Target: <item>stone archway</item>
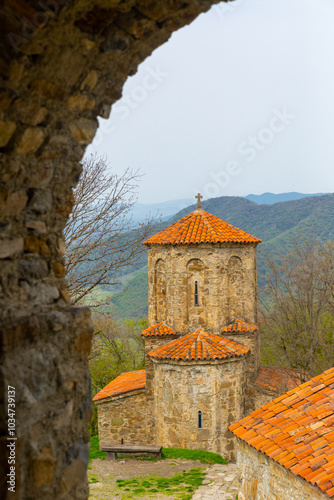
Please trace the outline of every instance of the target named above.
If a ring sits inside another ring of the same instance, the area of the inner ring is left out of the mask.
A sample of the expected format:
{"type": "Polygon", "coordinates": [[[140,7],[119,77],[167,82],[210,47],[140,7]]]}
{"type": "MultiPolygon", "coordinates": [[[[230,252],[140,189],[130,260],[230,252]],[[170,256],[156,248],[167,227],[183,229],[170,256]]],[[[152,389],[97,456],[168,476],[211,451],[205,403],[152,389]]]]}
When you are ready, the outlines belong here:
{"type": "MultiPolygon", "coordinates": [[[[88,308],[71,306],[65,288],[63,260],[64,242],[61,235],[72,206],[71,194],[80,174],[80,161],[97,128],[97,115],[108,117],[112,104],[120,97],[126,77],[135,73],[138,65],[157,47],[168,40],[172,32],[189,23],[217,1],[213,0],[15,0],[5,0],[0,7],[0,23],[2,35],[0,43],[0,147],[1,175],[0,198],[0,271],[2,412],[6,409],[8,386],[15,387],[16,420],[15,435],[15,453],[16,495],[8,491],[7,476],[1,480],[1,498],[27,499],[87,499],[86,470],[89,438],[87,426],[91,411],[87,360],[91,339],[90,314],[88,308]]],[[[1,453],[2,469],[9,472],[6,456],[1,453]]],[[[7,437],[7,423],[2,430],[2,435],[7,437]]]]}

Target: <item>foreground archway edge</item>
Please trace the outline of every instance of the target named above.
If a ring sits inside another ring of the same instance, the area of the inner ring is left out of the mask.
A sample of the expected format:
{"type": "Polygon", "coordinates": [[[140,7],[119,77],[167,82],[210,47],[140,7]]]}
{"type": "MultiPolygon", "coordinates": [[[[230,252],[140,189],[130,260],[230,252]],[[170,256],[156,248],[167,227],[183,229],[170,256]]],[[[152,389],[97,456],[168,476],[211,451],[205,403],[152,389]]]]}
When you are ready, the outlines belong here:
{"type": "Polygon", "coordinates": [[[88,495],[86,472],[89,439],[87,427],[90,414],[90,394],[87,361],[91,339],[90,313],[87,308],[72,307],[65,289],[63,256],[64,246],[62,232],[72,205],[71,192],[80,174],[80,161],[86,147],[93,139],[97,126],[97,116],[107,117],[112,104],[119,98],[127,76],[135,73],[138,65],[157,47],[168,40],[172,32],[189,23],[216,1],[130,0],[42,0],[7,0],[0,8],[1,43],[0,60],[0,143],[1,179],[0,202],[0,276],[2,416],[5,453],[1,454],[2,470],[11,475],[3,477],[1,485],[1,498],[20,499],[85,499],[88,495]],[[14,411],[9,418],[15,420],[13,439],[8,441],[8,424],[14,421],[7,419],[8,386],[14,411]],[[15,459],[9,464],[8,453],[15,459]]]}

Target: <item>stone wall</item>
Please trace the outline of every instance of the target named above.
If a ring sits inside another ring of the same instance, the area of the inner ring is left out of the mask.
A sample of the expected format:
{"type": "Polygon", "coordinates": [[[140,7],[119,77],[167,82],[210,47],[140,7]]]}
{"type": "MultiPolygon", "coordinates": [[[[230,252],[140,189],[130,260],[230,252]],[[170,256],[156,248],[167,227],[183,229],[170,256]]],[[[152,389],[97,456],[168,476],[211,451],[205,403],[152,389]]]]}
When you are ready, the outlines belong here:
{"type": "Polygon", "coordinates": [[[247,415],[262,405],[258,405],[257,396],[258,394],[255,387],[256,380],[259,374],[261,357],[260,348],[260,334],[259,330],[252,332],[243,332],[223,333],[222,335],[227,338],[244,345],[250,349],[246,359],[246,374],[247,382],[245,406],[245,414],[247,415]]]}
{"type": "Polygon", "coordinates": [[[146,383],[146,390],[148,398],[153,397],[153,388],[154,368],[154,364],[151,357],[148,354],[152,351],[176,339],[179,336],[173,335],[168,335],[164,336],[144,336],[145,342],[145,361],[146,383]]]}
{"type": "Polygon", "coordinates": [[[99,437],[100,445],[107,441],[116,444],[139,444],[154,444],[153,419],[146,414],[152,414],[152,407],[148,408],[146,394],[143,390],[129,393],[102,400],[96,402],[98,415],[99,437]]]}
{"type": "Polygon", "coordinates": [[[166,361],[154,359],[155,370],[154,383],[154,415],[160,419],[156,428],[156,443],[168,447],[177,447],[207,450],[217,452],[229,459],[235,459],[233,434],[227,430],[230,425],[244,416],[245,380],[245,360],[243,358],[233,360],[223,361],[201,362],[197,361],[193,363],[166,361]],[[202,422],[202,429],[198,428],[198,414],[201,410],[202,422]]]}
{"type": "MultiPolygon", "coordinates": [[[[81,168],[79,162],[97,127],[97,116],[108,117],[112,105],[121,95],[122,87],[128,76],[134,74],[139,64],[157,47],[166,41],[175,30],[189,23],[213,4],[215,0],[170,1],[122,0],[50,0],[43,2],[36,0],[8,0],[0,6],[0,201],[0,302],[1,326],[1,409],[2,435],[7,435],[6,412],[8,385],[16,387],[16,499],[85,499],[88,493],[85,468],[88,458],[90,399],[87,363],[91,335],[88,310],[72,308],[66,290],[63,256],[64,244],[62,233],[72,206],[72,190],[78,181],[81,168]]],[[[0,498],[14,497],[2,479],[0,498]]],[[[7,470],[6,455],[1,454],[2,470],[7,470]]]]}
{"type": "Polygon", "coordinates": [[[241,478],[241,483],[239,495],[239,500],[328,500],[328,495],[324,494],[320,489],[312,485],[301,478],[295,476],[288,470],[281,466],[276,462],[237,438],[235,438],[237,442],[237,464],[238,462],[241,478]]]}
{"type": "Polygon", "coordinates": [[[220,333],[223,327],[236,319],[240,319],[257,324],[257,288],[256,265],[256,245],[226,244],[201,244],[199,245],[151,245],[148,250],[149,316],[150,325],[162,321],[173,328],[176,332],[186,334],[200,327],[212,333],[220,333]],[[198,282],[198,306],[194,305],[194,281],[198,282]],[[242,298],[241,306],[237,309],[236,301],[242,298]]]}

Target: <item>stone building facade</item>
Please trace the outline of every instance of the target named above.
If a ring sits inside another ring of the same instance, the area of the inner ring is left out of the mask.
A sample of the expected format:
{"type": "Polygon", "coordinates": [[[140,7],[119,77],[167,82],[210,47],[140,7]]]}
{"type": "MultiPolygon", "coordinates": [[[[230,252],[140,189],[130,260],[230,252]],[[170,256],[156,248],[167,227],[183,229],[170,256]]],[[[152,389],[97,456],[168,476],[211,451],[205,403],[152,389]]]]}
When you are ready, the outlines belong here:
{"type": "Polygon", "coordinates": [[[198,449],[205,449],[219,453],[226,457],[233,458],[233,442],[231,434],[227,429],[231,422],[235,422],[239,416],[244,415],[244,408],[246,381],[244,358],[235,358],[233,362],[229,359],[225,360],[194,362],[163,360],[155,360],[155,368],[154,387],[155,399],[154,414],[163,418],[157,427],[155,441],[166,447],[198,449]]]}
{"type": "Polygon", "coordinates": [[[272,367],[263,367],[260,363],[260,333],[257,321],[256,247],[260,240],[199,208],[144,242],[148,247],[149,311],[149,327],[141,333],[145,340],[145,377],[141,375],[139,387],[137,378],[141,372],[132,372],[123,384],[127,374],[122,374],[96,395],[94,399],[98,407],[100,441],[137,444],[143,442],[171,447],[180,447],[215,451],[230,459],[235,459],[235,440],[228,429],[231,424],[277,396],[296,386],[298,379],[294,373],[272,367]],[[144,431],[147,424],[151,432],[144,431]]]}
{"type": "Polygon", "coordinates": [[[333,453],[334,443],[334,367],[280,396],[231,426],[230,430],[236,436],[237,446],[237,459],[241,475],[241,485],[238,499],[243,500],[327,500],[334,497],[334,457],[333,453]]]}
{"type": "Polygon", "coordinates": [[[241,471],[242,485],[238,495],[238,500],[329,500],[329,496],[323,492],[318,487],[307,482],[303,478],[294,476],[290,471],[271,459],[237,439],[237,462],[241,471]]]}
{"type": "Polygon", "coordinates": [[[238,319],[242,319],[248,323],[257,323],[257,287],[256,264],[256,247],[258,242],[250,243],[246,245],[241,243],[194,243],[170,245],[159,244],[152,242],[148,247],[149,323],[153,325],[159,322],[163,322],[179,333],[185,334],[200,327],[208,331],[219,334],[224,326],[234,322],[238,319]],[[198,304],[194,303],[195,285],[197,284],[198,304]]]}
{"type": "MultiPolygon", "coordinates": [[[[256,247],[261,240],[221,220],[199,208],[146,241],[148,249],[149,309],[149,326],[142,334],[145,340],[145,379],[142,383],[139,396],[131,384],[127,385],[120,394],[118,388],[124,374],[113,381],[93,398],[98,407],[99,431],[101,441],[136,443],[149,442],[165,446],[204,449],[218,452],[229,458],[235,458],[232,434],[228,430],[228,426],[255,408],[255,382],[260,370],[260,353],[259,330],[256,325],[257,313],[256,247]],[[134,408],[138,401],[137,421],[133,433],[129,428],[129,407],[134,408]],[[149,419],[151,432],[149,436],[144,431],[144,419],[149,419]],[[128,406],[120,407],[121,398],[125,398],[128,406]]],[[[133,372],[134,383],[137,375],[133,372]]]]}

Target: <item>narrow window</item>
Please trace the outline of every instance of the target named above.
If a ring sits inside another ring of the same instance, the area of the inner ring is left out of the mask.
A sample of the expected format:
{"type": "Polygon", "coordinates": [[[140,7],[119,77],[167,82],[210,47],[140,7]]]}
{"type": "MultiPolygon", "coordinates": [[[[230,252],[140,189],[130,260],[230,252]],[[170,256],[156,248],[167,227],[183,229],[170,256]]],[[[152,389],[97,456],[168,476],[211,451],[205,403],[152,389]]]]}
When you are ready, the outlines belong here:
{"type": "Polygon", "coordinates": [[[198,283],[196,280],[195,282],[194,299],[194,305],[197,306],[199,305],[198,300],[198,283]]]}
{"type": "Polygon", "coordinates": [[[200,411],[198,411],[198,428],[201,429],[202,427],[202,412],[200,411]]]}

